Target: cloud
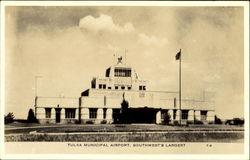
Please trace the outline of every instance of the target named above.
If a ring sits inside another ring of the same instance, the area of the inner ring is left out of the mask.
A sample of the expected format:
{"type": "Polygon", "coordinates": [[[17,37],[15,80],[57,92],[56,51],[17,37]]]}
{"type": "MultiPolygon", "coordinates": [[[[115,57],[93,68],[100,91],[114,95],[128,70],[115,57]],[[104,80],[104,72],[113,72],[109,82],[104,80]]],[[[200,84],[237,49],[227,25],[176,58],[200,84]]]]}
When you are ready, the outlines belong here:
{"type": "Polygon", "coordinates": [[[113,19],[111,16],[103,14],[100,14],[100,16],[96,18],[90,15],[84,17],[80,19],[79,24],[79,28],[86,31],[91,33],[95,33],[95,34],[100,32],[105,33],[117,33],[121,34],[132,33],[133,36],[135,36],[139,43],[148,46],[152,46],[161,47],[165,45],[166,45],[167,41],[164,37],[164,39],[160,39],[154,36],[149,36],[144,33],[137,33],[135,28],[133,24],[129,22],[122,26],[114,23],[113,19]]]}
{"type": "Polygon", "coordinates": [[[93,31],[91,32],[97,33],[103,31],[110,32],[125,33],[129,33],[134,31],[135,30],[133,25],[131,23],[127,23],[123,26],[118,25],[114,23],[112,17],[104,14],[101,14],[98,18],[92,17],[94,16],[89,15],[81,19],[80,18],[79,27],[82,29],[84,29],[88,31],[93,31]]]}
{"type": "Polygon", "coordinates": [[[139,42],[146,45],[153,45],[159,47],[161,47],[167,44],[167,40],[165,38],[161,39],[154,37],[156,36],[151,36],[151,37],[146,35],[142,33],[138,35],[139,37],[139,42]]]}

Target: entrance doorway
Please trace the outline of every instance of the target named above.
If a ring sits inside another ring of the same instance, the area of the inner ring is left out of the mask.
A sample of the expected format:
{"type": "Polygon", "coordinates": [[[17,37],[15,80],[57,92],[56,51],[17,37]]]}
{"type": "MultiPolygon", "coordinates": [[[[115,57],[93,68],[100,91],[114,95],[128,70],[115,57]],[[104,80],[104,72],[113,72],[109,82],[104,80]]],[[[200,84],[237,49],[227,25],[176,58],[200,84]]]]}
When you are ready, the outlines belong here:
{"type": "Polygon", "coordinates": [[[158,110],[158,109],[143,107],[145,108],[132,108],[130,109],[129,118],[131,123],[156,123],[156,114],[158,110]]]}
{"type": "Polygon", "coordinates": [[[55,109],[56,113],[56,123],[60,123],[61,117],[61,108],[57,108],[55,109]]]}

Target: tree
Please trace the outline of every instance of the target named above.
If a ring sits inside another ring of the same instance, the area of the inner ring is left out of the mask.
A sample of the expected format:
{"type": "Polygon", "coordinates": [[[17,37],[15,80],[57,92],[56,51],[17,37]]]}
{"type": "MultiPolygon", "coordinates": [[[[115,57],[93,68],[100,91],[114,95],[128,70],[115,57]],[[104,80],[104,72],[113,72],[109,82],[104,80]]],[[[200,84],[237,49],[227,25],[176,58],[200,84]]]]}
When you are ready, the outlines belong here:
{"type": "Polygon", "coordinates": [[[29,109],[27,120],[28,123],[37,123],[38,122],[36,118],[32,109],[29,109]]]}
{"type": "Polygon", "coordinates": [[[121,104],[121,111],[119,121],[119,123],[128,124],[129,122],[129,110],[128,106],[129,108],[129,104],[124,98],[121,104]]]}
{"type": "Polygon", "coordinates": [[[171,117],[169,113],[167,112],[163,114],[163,120],[162,124],[167,124],[168,125],[171,119],[171,117]]]}
{"type": "Polygon", "coordinates": [[[215,123],[216,124],[222,124],[222,122],[220,118],[218,118],[215,114],[215,121],[214,119],[215,123]]]}
{"type": "Polygon", "coordinates": [[[4,116],[4,120],[5,124],[12,123],[14,120],[14,114],[11,112],[10,112],[6,115],[8,116],[4,116]]]}
{"type": "Polygon", "coordinates": [[[129,112],[129,105],[128,101],[125,100],[125,93],[123,93],[123,100],[121,104],[121,111],[120,113],[118,122],[123,124],[127,124],[130,123],[129,112]]]}

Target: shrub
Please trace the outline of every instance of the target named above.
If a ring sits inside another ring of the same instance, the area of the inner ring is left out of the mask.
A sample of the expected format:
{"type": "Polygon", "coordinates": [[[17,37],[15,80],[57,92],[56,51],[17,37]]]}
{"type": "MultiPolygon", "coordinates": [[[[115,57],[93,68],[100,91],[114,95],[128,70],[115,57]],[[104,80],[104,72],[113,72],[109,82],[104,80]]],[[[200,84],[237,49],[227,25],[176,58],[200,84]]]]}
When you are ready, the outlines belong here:
{"type": "Polygon", "coordinates": [[[234,121],[234,125],[243,125],[244,123],[244,118],[243,120],[239,118],[234,118],[233,121],[234,121]]]}
{"type": "Polygon", "coordinates": [[[175,120],[174,123],[174,125],[178,125],[179,123],[180,122],[175,120]]]}
{"type": "Polygon", "coordinates": [[[107,121],[106,120],[102,120],[101,123],[102,124],[107,124],[107,121]]]}
{"type": "Polygon", "coordinates": [[[189,120],[188,119],[187,124],[194,124],[194,121],[189,120]]]}
{"type": "Polygon", "coordinates": [[[222,122],[220,118],[218,118],[215,114],[215,120],[214,118],[215,124],[222,124],[222,122]]]}
{"type": "Polygon", "coordinates": [[[121,104],[121,112],[118,118],[118,120],[119,118],[118,123],[123,124],[128,124],[130,123],[129,112],[129,102],[125,100],[124,95],[123,93],[123,100],[121,104]]]}
{"type": "Polygon", "coordinates": [[[34,113],[32,109],[29,109],[27,120],[28,123],[38,123],[38,120],[36,118],[34,113]]]}
{"type": "Polygon", "coordinates": [[[14,120],[14,114],[11,112],[10,112],[6,115],[8,116],[4,116],[4,120],[5,124],[12,123],[14,120]]]}
{"type": "Polygon", "coordinates": [[[203,122],[199,120],[195,120],[194,123],[195,124],[203,124],[203,122]]]}
{"type": "Polygon", "coordinates": [[[213,124],[215,123],[211,121],[209,122],[207,123],[209,124],[213,124]]]}
{"type": "Polygon", "coordinates": [[[90,120],[86,121],[86,124],[94,124],[94,122],[90,120]]]}
{"type": "Polygon", "coordinates": [[[167,124],[168,125],[170,121],[171,117],[169,113],[168,112],[164,114],[163,120],[162,124],[167,124]]]}

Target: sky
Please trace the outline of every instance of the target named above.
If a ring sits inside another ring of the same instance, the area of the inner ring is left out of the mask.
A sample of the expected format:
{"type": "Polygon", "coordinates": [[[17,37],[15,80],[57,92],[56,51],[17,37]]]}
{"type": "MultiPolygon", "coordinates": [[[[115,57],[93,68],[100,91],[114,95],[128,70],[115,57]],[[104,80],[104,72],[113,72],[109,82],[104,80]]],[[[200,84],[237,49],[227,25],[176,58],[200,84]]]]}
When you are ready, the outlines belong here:
{"type": "Polygon", "coordinates": [[[104,77],[105,69],[117,62],[113,55],[124,56],[127,49],[126,63],[135,69],[139,77],[149,81],[148,90],[172,91],[178,91],[179,61],[174,60],[176,54],[181,48],[182,52],[182,97],[200,100],[205,94],[206,98],[213,97],[215,108],[215,114],[222,119],[237,117],[243,117],[244,111],[244,20],[242,7],[139,7],[132,6],[128,7],[68,7],[42,6],[16,7],[6,7],[6,18],[5,23],[6,31],[5,44],[5,114],[12,111],[16,118],[27,118],[28,108],[34,108],[35,86],[35,76],[41,76],[37,80],[37,96],[56,97],[60,96],[71,97],[79,97],[81,92],[89,88],[92,77],[104,77]]]}

